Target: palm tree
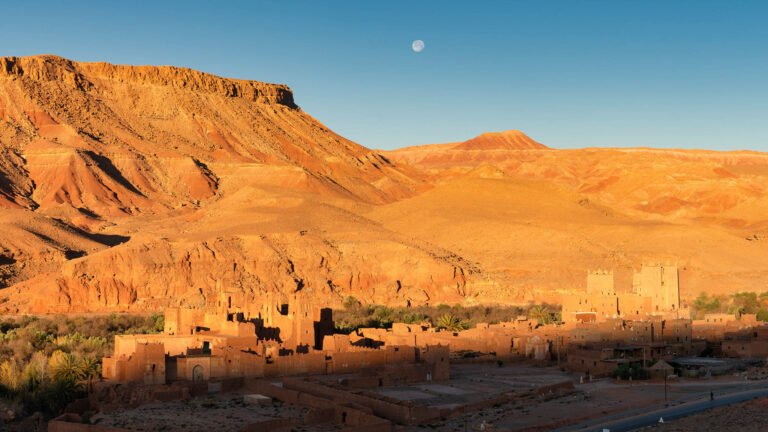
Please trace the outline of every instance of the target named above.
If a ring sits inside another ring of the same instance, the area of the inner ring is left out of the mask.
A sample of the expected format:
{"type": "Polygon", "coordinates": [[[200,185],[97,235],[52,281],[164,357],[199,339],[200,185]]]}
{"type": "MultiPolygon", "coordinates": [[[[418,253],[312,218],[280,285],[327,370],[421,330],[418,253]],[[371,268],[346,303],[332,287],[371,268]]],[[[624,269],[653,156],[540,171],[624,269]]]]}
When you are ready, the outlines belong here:
{"type": "Polygon", "coordinates": [[[548,324],[552,322],[552,312],[546,306],[542,305],[534,305],[529,308],[528,313],[528,318],[537,320],[541,324],[548,324]]]}
{"type": "Polygon", "coordinates": [[[99,361],[94,357],[86,356],[81,359],[80,364],[81,370],[85,377],[87,386],[87,391],[90,393],[93,389],[93,380],[98,379],[101,374],[101,366],[99,361]]]}
{"type": "Polygon", "coordinates": [[[58,415],[64,407],[77,398],[81,394],[81,390],[77,383],[69,380],[59,380],[57,379],[48,386],[44,392],[43,398],[46,402],[44,410],[52,416],[58,415]]]}
{"type": "Polygon", "coordinates": [[[74,383],[82,382],[87,376],[86,372],[83,368],[83,364],[71,353],[65,353],[61,351],[57,351],[51,356],[50,363],[50,367],[53,378],[58,381],[70,381],[74,383]]]}
{"type": "Polygon", "coordinates": [[[465,323],[459,318],[449,313],[441,316],[437,319],[436,326],[438,329],[442,329],[453,332],[464,330],[466,327],[465,323]]]}

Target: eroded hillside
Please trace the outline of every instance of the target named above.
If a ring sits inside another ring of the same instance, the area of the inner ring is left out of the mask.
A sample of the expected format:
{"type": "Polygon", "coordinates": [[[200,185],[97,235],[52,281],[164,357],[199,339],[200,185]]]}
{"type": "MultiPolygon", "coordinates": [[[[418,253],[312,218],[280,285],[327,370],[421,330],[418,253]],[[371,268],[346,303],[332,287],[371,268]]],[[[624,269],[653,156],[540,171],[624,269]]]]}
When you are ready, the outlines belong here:
{"type": "Polygon", "coordinates": [[[52,56],[0,59],[0,201],[3,229],[0,239],[0,284],[11,287],[2,291],[8,311],[74,311],[142,309],[195,300],[220,286],[254,292],[312,290],[334,302],[353,292],[362,297],[373,295],[380,301],[422,301],[427,293],[456,287],[458,259],[449,259],[429,246],[401,237],[358,215],[356,208],[382,204],[411,196],[427,187],[417,170],[396,166],[380,155],[337,135],[299,109],[287,86],[226,79],[182,68],[117,66],[104,63],[78,63],[52,56]]]}
{"type": "Polygon", "coordinates": [[[244,291],[254,299],[267,292],[311,292],[322,304],[337,305],[350,295],[367,302],[395,304],[557,301],[561,293],[584,288],[586,269],[616,268],[619,287],[628,287],[631,270],[644,262],[671,261],[680,264],[684,299],[702,291],[762,291],[768,289],[768,218],[768,155],[752,152],[720,152],[632,149],[553,150],[516,131],[483,134],[468,141],[377,152],[342,138],[302,111],[287,86],[223,78],[182,68],[79,63],[52,56],[0,59],[0,289],[1,307],[7,312],[145,311],[172,305],[202,305],[222,290],[244,291]]]}

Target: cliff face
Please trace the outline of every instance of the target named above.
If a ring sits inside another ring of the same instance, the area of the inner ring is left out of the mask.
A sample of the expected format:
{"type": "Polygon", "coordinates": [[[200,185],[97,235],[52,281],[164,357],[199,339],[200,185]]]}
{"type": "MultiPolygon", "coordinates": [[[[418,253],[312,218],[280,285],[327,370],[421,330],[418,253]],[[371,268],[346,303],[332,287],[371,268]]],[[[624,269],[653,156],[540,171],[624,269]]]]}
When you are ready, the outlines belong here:
{"type": "MultiPolygon", "coordinates": [[[[297,288],[296,278],[315,281],[301,287],[331,293],[336,283],[348,289],[380,290],[383,297],[406,301],[406,289],[395,296],[383,287],[396,286],[396,272],[385,277],[378,267],[407,261],[413,246],[401,244],[403,256],[387,257],[388,249],[377,244],[393,242],[392,235],[378,233],[369,238],[364,233],[378,230],[375,224],[359,217],[354,209],[406,198],[427,187],[417,170],[397,166],[379,154],[337,135],[299,109],[288,86],[228,79],[182,68],[118,66],[105,63],[79,63],[53,56],[0,58],[0,208],[5,208],[0,239],[0,285],[13,287],[1,293],[14,298],[5,304],[9,310],[110,310],[135,309],[177,300],[226,278],[237,267],[248,275],[235,277],[237,288],[291,292],[297,288]],[[258,245],[244,240],[313,230],[321,240],[292,254],[274,253],[253,258],[260,248],[225,247],[209,260],[196,255],[220,238],[236,244],[258,245]],[[350,254],[337,259],[337,266],[326,275],[299,266],[302,256],[320,254],[326,267],[330,249],[354,222],[363,234],[344,242],[372,244],[371,259],[350,254]],[[284,269],[293,267],[300,276],[285,278],[284,269]],[[251,271],[245,270],[245,259],[258,259],[251,271]],[[321,218],[333,217],[332,224],[321,218]]],[[[453,287],[453,264],[427,257],[425,280],[453,287]]],[[[337,301],[344,294],[341,288],[333,296],[337,301]]]]}
{"type": "Polygon", "coordinates": [[[93,63],[77,63],[70,60],[54,56],[37,56],[33,57],[0,57],[0,72],[10,77],[26,77],[33,81],[61,83],[71,89],[90,91],[97,87],[91,80],[104,81],[127,84],[134,86],[144,85],[172,87],[179,90],[212,94],[227,97],[236,97],[262,103],[283,105],[292,108],[296,108],[291,90],[285,85],[263,83],[255,81],[228,79],[184,68],[165,66],[131,66],[115,65],[103,62],[93,63]]]}
{"type": "MultiPolygon", "coordinates": [[[[420,182],[408,173],[398,170],[379,155],[337,135],[303,112],[294,104],[292,94],[286,86],[222,78],[182,68],[117,66],[104,63],[78,63],[52,56],[0,59],[0,136],[6,148],[29,157],[28,166],[6,170],[16,185],[24,184],[24,167],[32,178],[50,175],[47,167],[82,164],[91,168],[94,176],[104,180],[107,195],[125,197],[129,202],[115,204],[113,210],[137,212],[153,206],[141,202],[142,195],[157,204],[176,205],[177,196],[186,196],[191,201],[215,195],[215,176],[205,168],[211,163],[222,162],[250,163],[299,168],[308,175],[309,187],[370,202],[385,202],[411,195],[420,182]],[[186,190],[184,184],[171,184],[180,176],[190,178],[195,190],[186,190]],[[157,195],[173,195],[170,200],[157,195]]],[[[4,195],[11,195],[10,200],[23,205],[25,200],[46,201],[44,196],[33,196],[4,188],[4,195]]],[[[84,199],[75,191],[72,205],[81,208],[84,199]]]]}

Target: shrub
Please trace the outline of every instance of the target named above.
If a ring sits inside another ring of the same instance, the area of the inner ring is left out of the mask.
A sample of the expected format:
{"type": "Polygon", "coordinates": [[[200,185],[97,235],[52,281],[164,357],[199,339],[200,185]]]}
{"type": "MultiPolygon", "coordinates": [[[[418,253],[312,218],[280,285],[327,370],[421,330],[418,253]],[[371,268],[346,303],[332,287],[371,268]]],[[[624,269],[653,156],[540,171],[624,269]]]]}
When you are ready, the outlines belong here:
{"type": "Polygon", "coordinates": [[[644,380],[650,378],[650,372],[648,369],[638,366],[632,366],[624,364],[619,366],[614,370],[612,374],[614,378],[618,378],[623,380],[627,380],[631,377],[633,380],[644,380]]]}
{"type": "Polygon", "coordinates": [[[78,317],[70,317],[59,315],[51,317],[25,317],[14,319],[0,320],[0,398],[20,404],[26,414],[41,412],[48,417],[57,415],[63,407],[75,398],[84,394],[84,383],[101,375],[101,358],[112,351],[115,333],[157,333],[163,330],[164,322],[162,315],[142,316],[121,315],[78,317]]]}
{"type": "Polygon", "coordinates": [[[768,309],[764,308],[762,308],[757,311],[756,317],[756,319],[764,322],[768,321],[768,309]]]}
{"type": "MultiPolygon", "coordinates": [[[[364,305],[352,296],[344,300],[344,309],[334,311],[334,320],[336,324],[336,331],[343,333],[349,333],[359,328],[366,327],[389,328],[395,321],[410,324],[429,323],[436,326],[441,316],[450,315],[460,320],[465,328],[470,328],[480,323],[497,323],[511,320],[526,313],[526,310],[518,306],[476,306],[464,307],[460,305],[451,305],[442,304],[435,306],[389,307],[378,305],[364,305]]],[[[560,322],[560,308],[556,305],[542,304],[541,308],[542,312],[540,319],[545,323],[560,322]]],[[[531,305],[529,310],[537,305],[531,305]]]]}

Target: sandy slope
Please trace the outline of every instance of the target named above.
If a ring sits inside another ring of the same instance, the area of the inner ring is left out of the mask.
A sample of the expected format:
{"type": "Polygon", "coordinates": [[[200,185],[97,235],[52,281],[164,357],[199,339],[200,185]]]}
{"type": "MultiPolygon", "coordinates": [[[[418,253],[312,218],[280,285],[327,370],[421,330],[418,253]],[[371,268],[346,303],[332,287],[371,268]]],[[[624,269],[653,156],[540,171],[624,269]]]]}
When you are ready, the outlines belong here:
{"type": "Polygon", "coordinates": [[[764,259],[768,254],[767,197],[768,155],[757,153],[591,149],[566,151],[549,149],[518,131],[485,134],[465,142],[408,148],[392,152],[374,152],[337,135],[298,108],[289,89],[281,85],[226,79],[182,68],[116,66],[103,63],[78,63],[52,56],[0,59],[0,210],[0,279],[2,307],[8,311],[154,310],[171,304],[200,304],[220,289],[240,290],[255,299],[269,291],[289,295],[301,289],[332,305],[350,294],[367,301],[395,304],[553,300],[562,292],[583,287],[587,268],[619,268],[620,283],[628,284],[629,271],[645,261],[676,261],[683,267],[684,296],[703,290],[765,290],[768,277],[764,259]]]}
{"type": "Polygon", "coordinates": [[[754,152],[725,152],[639,149],[590,149],[572,150],[532,149],[535,142],[525,143],[519,132],[511,131],[523,143],[516,148],[501,149],[492,141],[484,148],[477,137],[470,149],[457,144],[407,148],[387,153],[392,160],[412,164],[431,173],[437,186],[429,192],[378,208],[370,216],[392,229],[425,238],[453,250],[481,266],[486,275],[493,274],[491,287],[478,288],[480,297],[507,299],[557,298],[555,293],[584,287],[586,268],[615,268],[618,272],[618,284],[629,288],[631,270],[644,262],[676,262],[682,270],[683,296],[690,297],[703,290],[714,292],[768,289],[768,218],[768,155],[754,152]]]}

